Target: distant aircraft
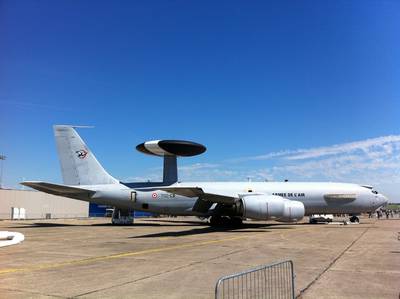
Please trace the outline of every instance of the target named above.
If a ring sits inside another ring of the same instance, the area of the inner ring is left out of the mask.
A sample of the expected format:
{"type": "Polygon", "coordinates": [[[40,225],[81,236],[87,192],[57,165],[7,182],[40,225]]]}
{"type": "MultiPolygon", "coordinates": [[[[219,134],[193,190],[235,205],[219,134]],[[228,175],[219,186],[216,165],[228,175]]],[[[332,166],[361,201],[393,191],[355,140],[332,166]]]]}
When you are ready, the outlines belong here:
{"type": "Polygon", "coordinates": [[[75,130],[76,126],[55,125],[54,130],[64,185],[37,181],[27,181],[22,184],[43,192],[115,207],[111,223],[132,223],[131,212],[135,210],[172,215],[191,215],[208,218],[211,225],[241,224],[243,219],[274,220],[281,222],[295,222],[301,220],[305,215],[318,214],[349,214],[351,222],[359,222],[357,214],[373,211],[388,202],[387,198],[376,191],[372,186],[343,183],[311,182],[192,182],[184,183],[178,182],[177,157],[192,156],[203,153],[206,149],[203,145],[189,141],[175,140],[157,140],[142,143],[136,147],[142,153],[164,157],[163,182],[125,183],[114,178],[103,168],[75,130]]]}

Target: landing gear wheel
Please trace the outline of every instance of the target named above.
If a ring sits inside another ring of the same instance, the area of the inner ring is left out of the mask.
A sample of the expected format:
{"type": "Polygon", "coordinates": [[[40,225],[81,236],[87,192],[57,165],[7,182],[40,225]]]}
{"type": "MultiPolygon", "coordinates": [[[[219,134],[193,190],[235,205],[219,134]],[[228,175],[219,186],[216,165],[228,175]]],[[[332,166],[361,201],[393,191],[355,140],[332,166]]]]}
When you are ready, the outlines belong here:
{"type": "Polygon", "coordinates": [[[357,216],[353,216],[350,218],[350,222],[353,223],[359,223],[359,218],[357,216]]]}
{"type": "Polygon", "coordinates": [[[209,224],[212,226],[221,226],[222,224],[222,217],[218,216],[211,216],[210,219],[209,224]]]}
{"type": "Polygon", "coordinates": [[[241,226],[243,223],[243,221],[241,217],[230,217],[230,224],[233,226],[241,226]]]}
{"type": "Polygon", "coordinates": [[[125,210],[118,208],[114,208],[114,209],[111,220],[112,225],[132,225],[133,223],[133,217],[131,216],[132,212],[131,210],[125,210]]]}
{"type": "Polygon", "coordinates": [[[240,226],[242,223],[242,219],[239,217],[235,217],[217,216],[212,216],[209,221],[210,225],[215,227],[228,226],[240,226]]]}

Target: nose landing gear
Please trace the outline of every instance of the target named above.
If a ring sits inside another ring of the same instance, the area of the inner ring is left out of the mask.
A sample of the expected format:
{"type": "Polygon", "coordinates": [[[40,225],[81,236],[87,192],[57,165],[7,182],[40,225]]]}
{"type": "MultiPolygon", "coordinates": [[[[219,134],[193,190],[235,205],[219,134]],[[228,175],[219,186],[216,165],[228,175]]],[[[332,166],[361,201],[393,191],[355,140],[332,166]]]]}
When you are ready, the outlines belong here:
{"type": "Polygon", "coordinates": [[[357,216],[353,215],[350,217],[350,222],[353,223],[359,223],[359,218],[357,216]]]}

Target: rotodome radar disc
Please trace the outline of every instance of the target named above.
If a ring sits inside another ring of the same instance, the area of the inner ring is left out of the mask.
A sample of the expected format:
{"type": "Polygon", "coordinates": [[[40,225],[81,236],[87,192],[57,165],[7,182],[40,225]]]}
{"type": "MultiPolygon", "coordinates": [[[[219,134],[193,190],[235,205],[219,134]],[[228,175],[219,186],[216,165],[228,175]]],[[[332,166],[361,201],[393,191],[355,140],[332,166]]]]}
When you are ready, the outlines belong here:
{"type": "Polygon", "coordinates": [[[182,140],[155,140],[151,141],[147,141],[136,146],[136,149],[141,152],[146,154],[160,156],[179,156],[186,157],[198,155],[203,153],[207,150],[205,146],[194,142],[182,140]]]}

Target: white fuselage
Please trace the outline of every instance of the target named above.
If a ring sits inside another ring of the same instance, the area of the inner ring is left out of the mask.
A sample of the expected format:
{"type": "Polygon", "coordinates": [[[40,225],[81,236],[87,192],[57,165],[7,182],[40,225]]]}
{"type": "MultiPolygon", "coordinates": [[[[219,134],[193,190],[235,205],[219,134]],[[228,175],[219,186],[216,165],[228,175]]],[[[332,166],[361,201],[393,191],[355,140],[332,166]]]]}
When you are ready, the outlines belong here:
{"type": "MultiPolygon", "coordinates": [[[[387,200],[382,194],[373,193],[371,189],[356,184],[319,182],[193,182],[189,183],[178,183],[174,186],[185,187],[197,187],[208,190],[214,190],[220,194],[240,198],[250,195],[260,194],[267,195],[275,195],[286,199],[300,201],[305,205],[305,215],[330,213],[341,214],[354,214],[373,211],[387,202],[387,200]]],[[[196,197],[187,197],[159,190],[155,187],[148,191],[141,191],[133,189],[121,184],[116,185],[101,185],[81,186],[83,187],[98,191],[90,201],[119,207],[165,214],[180,215],[199,215],[199,213],[192,211],[193,206],[197,199],[196,197]]]]}

